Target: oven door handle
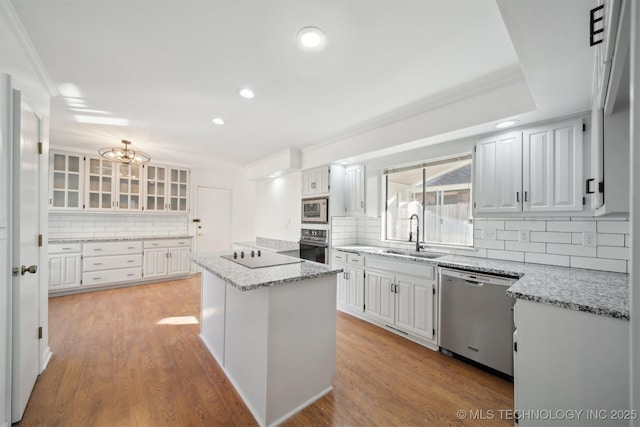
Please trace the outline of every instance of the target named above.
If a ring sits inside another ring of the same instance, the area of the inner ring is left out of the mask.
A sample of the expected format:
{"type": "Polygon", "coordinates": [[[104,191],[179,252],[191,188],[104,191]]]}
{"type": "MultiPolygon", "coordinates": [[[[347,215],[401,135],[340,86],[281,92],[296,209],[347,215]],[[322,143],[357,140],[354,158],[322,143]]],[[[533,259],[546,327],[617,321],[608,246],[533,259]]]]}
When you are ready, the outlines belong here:
{"type": "Polygon", "coordinates": [[[306,241],[300,240],[299,243],[301,245],[305,245],[318,247],[327,248],[328,246],[328,245],[324,243],[320,243],[311,241],[306,241]]]}

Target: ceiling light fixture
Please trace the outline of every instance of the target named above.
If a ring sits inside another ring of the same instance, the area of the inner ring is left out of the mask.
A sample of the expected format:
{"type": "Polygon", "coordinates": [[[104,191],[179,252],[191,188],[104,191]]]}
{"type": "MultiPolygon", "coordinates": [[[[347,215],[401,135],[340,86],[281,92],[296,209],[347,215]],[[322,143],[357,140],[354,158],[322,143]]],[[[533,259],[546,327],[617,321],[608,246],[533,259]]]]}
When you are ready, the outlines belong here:
{"type": "Polygon", "coordinates": [[[301,48],[307,50],[317,50],[323,48],[325,43],[325,37],[323,31],[316,27],[305,27],[300,30],[297,35],[297,40],[301,48]]]}
{"type": "Polygon", "coordinates": [[[150,156],[143,152],[134,150],[130,148],[131,142],[126,140],[121,140],[125,147],[101,148],[99,151],[100,156],[110,161],[120,163],[138,165],[148,163],[150,160],[150,156]]]}
{"type": "Polygon", "coordinates": [[[251,89],[247,88],[243,88],[238,91],[240,96],[246,99],[251,99],[255,97],[255,95],[253,91],[251,89]]]}
{"type": "Polygon", "coordinates": [[[225,123],[225,122],[222,118],[218,117],[216,117],[212,119],[212,122],[217,125],[224,125],[225,123]]]}
{"type": "Polygon", "coordinates": [[[496,128],[501,129],[511,127],[519,123],[519,120],[508,120],[499,123],[495,125],[496,128]]]}

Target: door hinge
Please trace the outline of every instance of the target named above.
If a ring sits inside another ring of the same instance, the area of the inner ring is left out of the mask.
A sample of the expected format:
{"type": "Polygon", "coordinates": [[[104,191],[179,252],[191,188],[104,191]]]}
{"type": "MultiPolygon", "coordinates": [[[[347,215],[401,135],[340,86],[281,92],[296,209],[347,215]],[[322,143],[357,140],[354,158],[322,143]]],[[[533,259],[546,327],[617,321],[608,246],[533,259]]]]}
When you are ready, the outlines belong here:
{"type": "Polygon", "coordinates": [[[519,351],[517,349],[517,342],[514,342],[514,352],[515,352],[519,351]]]}
{"type": "Polygon", "coordinates": [[[43,327],[41,326],[39,327],[38,328],[38,339],[42,339],[43,337],[43,327]]]}
{"type": "Polygon", "coordinates": [[[435,329],[432,329],[432,334],[434,337],[436,333],[435,329]]]}
{"type": "Polygon", "coordinates": [[[474,152],[477,152],[477,147],[474,146],[474,152]]]}
{"type": "Polygon", "coordinates": [[[38,142],[37,145],[38,150],[38,154],[42,155],[43,153],[43,144],[42,142],[38,142]]]}
{"type": "Polygon", "coordinates": [[[38,246],[41,247],[43,246],[43,236],[44,235],[40,234],[38,236],[38,246]]]}
{"type": "Polygon", "coordinates": [[[604,193],[604,181],[600,181],[602,182],[599,182],[598,186],[598,190],[600,193],[604,193]]]}
{"type": "Polygon", "coordinates": [[[584,122],[582,125],[582,131],[585,132],[586,132],[586,125],[584,122]]]}
{"type": "Polygon", "coordinates": [[[80,282],[81,286],[83,284],[83,280],[81,278],[80,282]]]}
{"type": "Polygon", "coordinates": [[[436,293],[435,287],[433,287],[432,290],[433,295],[437,294],[436,293]]]}
{"type": "Polygon", "coordinates": [[[582,205],[586,205],[586,197],[583,197],[582,200],[582,205]]]}

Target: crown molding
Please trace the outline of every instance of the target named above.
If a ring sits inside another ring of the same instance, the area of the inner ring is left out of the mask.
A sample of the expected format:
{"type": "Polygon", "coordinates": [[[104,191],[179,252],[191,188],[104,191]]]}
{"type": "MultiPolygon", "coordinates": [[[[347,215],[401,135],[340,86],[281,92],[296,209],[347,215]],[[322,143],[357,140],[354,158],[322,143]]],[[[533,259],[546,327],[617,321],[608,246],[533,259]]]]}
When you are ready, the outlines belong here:
{"type": "Polygon", "coordinates": [[[48,73],[26,31],[9,0],[0,0],[0,15],[6,23],[9,30],[15,37],[18,41],[35,73],[40,81],[51,97],[60,96],[56,86],[48,73]]]}
{"type": "Polygon", "coordinates": [[[316,143],[302,149],[303,154],[356,136],[361,134],[383,128],[410,118],[442,107],[460,101],[489,92],[505,85],[522,81],[527,82],[519,63],[475,80],[450,89],[443,91],[387,113],[374,117],[354,126],[344,129],[326,137],[316,143]]]}

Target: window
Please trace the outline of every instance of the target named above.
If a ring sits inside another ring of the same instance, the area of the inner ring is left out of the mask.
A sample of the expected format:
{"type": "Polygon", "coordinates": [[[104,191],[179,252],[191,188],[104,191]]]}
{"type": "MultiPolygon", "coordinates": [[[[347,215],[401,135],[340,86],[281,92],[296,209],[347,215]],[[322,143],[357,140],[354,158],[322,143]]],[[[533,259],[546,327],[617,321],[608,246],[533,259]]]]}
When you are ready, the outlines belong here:
{"type": "Polygon", "coordinates": [[[416,221],[409,219],[414,214],[418,215],[420,228],[420,241],[427,243],[464,246],[473,246],[473,226],[471,218],[471,154],[463,157],[424,163],[416,165],[385,170],[386,189],[385,236],[387,240],[415,242],[416,221]]]}

